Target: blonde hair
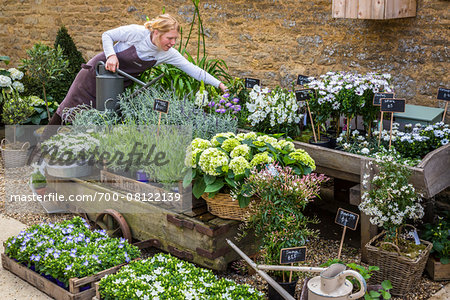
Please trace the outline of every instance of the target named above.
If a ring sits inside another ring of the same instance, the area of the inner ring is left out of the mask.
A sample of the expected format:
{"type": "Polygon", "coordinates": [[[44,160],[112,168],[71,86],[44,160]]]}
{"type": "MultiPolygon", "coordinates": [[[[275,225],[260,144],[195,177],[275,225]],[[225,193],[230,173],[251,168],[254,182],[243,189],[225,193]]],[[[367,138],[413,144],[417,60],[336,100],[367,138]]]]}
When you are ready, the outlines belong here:
{"type": "Polygon", "coordinates": [[[179,34],[180,32],[180,25],[178,21],[172,16],[169,14],[162,14],[151,20],[144,23],[144,25],[148,30],[152,31],[157,30],[163,33],[170,32],[168,31],[175,29],[179,34]]]}

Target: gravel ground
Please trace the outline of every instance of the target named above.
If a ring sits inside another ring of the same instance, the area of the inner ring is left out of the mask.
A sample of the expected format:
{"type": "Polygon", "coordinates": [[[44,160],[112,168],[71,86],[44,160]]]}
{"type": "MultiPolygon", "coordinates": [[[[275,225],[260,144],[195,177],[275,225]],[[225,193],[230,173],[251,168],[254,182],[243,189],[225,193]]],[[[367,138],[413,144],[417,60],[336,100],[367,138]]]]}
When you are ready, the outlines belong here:
{"type": "MultiPolygon", "coordinates": [[[[28,185],[29,175],[32,171],[32,167],[19,168],[13,171],[8,171],[6,178],[2,159],[0,158],[0,197],[0,214],[11,217],[27,225],[31,225],[46,222],[55,222],[70,218],[73,215],[67,214],[50,214],[45,213],[38,203],[30,203],[24,204],[24,207],[18,207],[19,210],[12,211],[9,205],[5,205],[5,197],[6,193],[31,194],[31,190],[28,185]],[[8,180],[8,184],[4,183],[8,180]]],[[[338,240],[331,240],[322,238],[311,242],[308,246],[309,250],[307,254],[308,265],[313,266],[318,266],[332,257],[337,257],[339,242],[338,240]]],[[[230,268],[228,272],[218,274],[218,275],[232,279],[239,283],[247,283],[262,291],[267,291],[267,285],[258,274],[252,274],[252,270],[248,270],[242,260],[234,264],[234,268],[230,268]]],[[[418,283],[416,289],[406,296],[402,298],[394,297],[392,299],[418,300],[431,298],[430,297],[450,282],[433,282],[425,273],[418,283]]],[[[360,259],[360,253],[358,249],[345,245],[341,256],[344,261],[361,264],[360,259]]],[[[306,276],[312,277],[318,274],[301,274],[302,277],[297,284],[297,295],[303,285],[303,281],[306,276]]],[[[158,251],[151,251],[155,253],[158,251]]]]}

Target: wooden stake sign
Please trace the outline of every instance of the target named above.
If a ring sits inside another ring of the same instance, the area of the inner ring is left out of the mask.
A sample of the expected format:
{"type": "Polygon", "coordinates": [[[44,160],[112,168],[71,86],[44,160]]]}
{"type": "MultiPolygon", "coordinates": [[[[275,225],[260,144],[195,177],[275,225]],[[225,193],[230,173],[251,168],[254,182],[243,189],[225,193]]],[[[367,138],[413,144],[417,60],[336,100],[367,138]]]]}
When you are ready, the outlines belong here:
{"type": "Polygon", "coordinates": [[[380,110],[383,112],[391,112],[390,131],[389,149],[391,148],[393,120],[394,112],[405,112],[405,104],[406,100],[404,99],[394,99],[396,98],[388,99],[382,98],[381,101],[381,106],[380,110]]]}
{"type": "MultiPolygon", "coordinates": [[[[292,267],[294,263],[296,263],[301,262],[306,260],[306,246],[301,246],[303,247],[284,248],[280,250],[280,264],[291,264],[292,267]]],[[[292,278],[292,271],[290,271],[289,282],[291,282],[292,278]]],[[[284,280],[284,271],[283,273],[283,282],[284,280]]]]}
{"type": "Polygon", "coordinates": [[[446,101],[446,102],[443,115],[442,122],[445,122],[446,113],[448,108],[448,106],[450,99],[450,89],[444,88],[439,88],[438,90],[437,99],[446,101]]]}
{"type": "MultiPolygon", "coordinates": [[[[390,99],[394,98],[395,94],[393,93],[387,93],[382,92],[378,93],[374,93],[373,101],[373,105],[376,106],[381,106],[381,98],[390,99]]],[[[385,112],[381,111],[380,122],[379,129],[378,146],[380,145],[381,135],[383,128],[383,123],[384,113],[385,112]]]]}
{"type": "Polygon", "coordinates": [[[259,79],[251,78],[245,78],[245,87],[248,88],[252,88],[256,85],[257,85],[261,86],[260,81],[259,79]]]}
{"type": "Polygon", "coordinates": [[[309,116],[312,128],[314,140],[316,144],[317,143],[317,139],[314,126],[314,122],[312,118],[311,112],[309,106],[308,100],[311,99],[312,95],[316,92],[315,91],[314,89],[301,89],[303,90],[299,90],[295,91],[296,100],[299,101],[305,101],[306,103],[309,116]]]}
{"type": "Polygon", "coordinates": [[[310,83],[310,81],[309,76],[302,75],[298,75],[297,81],[297,85],[304,85],[308,83],[310,83]]]}
{"type": "Polygon", "coordinates": [[[160,99],[155,99],[154,106],[154,110],[159,112],[159,119],[158,123],[157,136],[159,136],[159,132],[160,126],[161,117],[162,113],[163,113],[167,114],[169,109],[169,101],[160,99]]]}
{"type": "Polygon", "coordinates": [[[334,222],[344,227],[342,236],[338,253],[338,259],[340,259],[340,257],[343,245],[344,237],[345,239],[346,228],[348,228],[352,230],[356,230],[359,218],[359,214],[354,213],[350,211],[340,208],[339,208],[334,222]]]}

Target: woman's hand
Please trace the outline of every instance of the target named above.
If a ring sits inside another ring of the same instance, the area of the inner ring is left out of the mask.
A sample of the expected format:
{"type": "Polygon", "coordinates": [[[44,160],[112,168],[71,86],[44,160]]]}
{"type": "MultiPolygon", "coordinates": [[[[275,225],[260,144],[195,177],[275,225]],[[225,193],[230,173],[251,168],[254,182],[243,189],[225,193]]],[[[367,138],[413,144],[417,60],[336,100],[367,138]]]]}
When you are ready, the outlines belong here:
{"type": "Polygon", "coordinates": [[[115,72],[119,67],[119,62],[117,57],[114,53],[113,55],[109,56],[106,62],[105,69],[111,71],[111,72],[115,72]]]}
{"type": "Polygon", "coordinates": [[[219,87],[222,91],[224,93],[225,93],[229,90],[228,89],[222,82],[221,84],[220,82],[219,87]]]}

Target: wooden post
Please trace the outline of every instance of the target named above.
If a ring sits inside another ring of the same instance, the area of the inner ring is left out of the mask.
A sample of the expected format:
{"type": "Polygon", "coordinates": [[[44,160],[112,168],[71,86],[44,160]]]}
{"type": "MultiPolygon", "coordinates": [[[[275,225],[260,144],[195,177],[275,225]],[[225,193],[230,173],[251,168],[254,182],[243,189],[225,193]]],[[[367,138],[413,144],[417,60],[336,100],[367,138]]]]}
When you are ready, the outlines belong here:
{"type": "Polygon", "coordinates": [[[445,122],[446,113],[448,108],[448,103],[450,102],[447,101],[445,106],[443,115],[442,122],[445,122]]]}
{"type": "Polygon", "coordinates": [[[385,112],[381,111],[380,123],[379,130],[378,145],[379,146],[380,146],[381,136],[381,135],[383,128],[383,123],[384,113],[385,112]]]}
{"type": "Polygon", "coordinates": [[[392,111],[391,115],[390,128],[390,134],[389,147],[389,151],[391,148],[392,137],[393,121],[394,114],[392,111]]]}
{"type": "Polygon", "coordinates": [[[157,131],[157,136],[159,136],[159,132],[161,119],[162,114],[160,111],[159,114],[158,126],[157,131]]]}
{"type": "MultiPolygon", "coordinates": [[[[292,280],[292,275],[293,273],[291,269],[289,279],[289,282],[293,281],[292,280]]],[[[293,262],[292,264],[291,262],[291,266],[294,266],[293,262]]]]}
{"type": "Polygon", "coordinates": [[[315,131],[314,124],[311,113],[307,99],[306,102],[307,108],[311,122],[311,124],[313,132],[314,139],[315,143],[317,143],[317,139],[315,131]]]}
{"type": "Polygon", "coordinates": [[[343,232],[339,248],[338,255],[338,259],[340,259],[341,251],[342,251],[343,243],[345,237],[346,229],[348,227],[344,226],[343,232]]]}

